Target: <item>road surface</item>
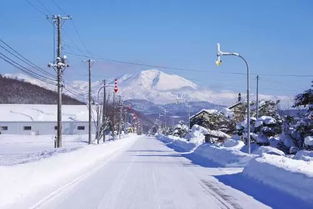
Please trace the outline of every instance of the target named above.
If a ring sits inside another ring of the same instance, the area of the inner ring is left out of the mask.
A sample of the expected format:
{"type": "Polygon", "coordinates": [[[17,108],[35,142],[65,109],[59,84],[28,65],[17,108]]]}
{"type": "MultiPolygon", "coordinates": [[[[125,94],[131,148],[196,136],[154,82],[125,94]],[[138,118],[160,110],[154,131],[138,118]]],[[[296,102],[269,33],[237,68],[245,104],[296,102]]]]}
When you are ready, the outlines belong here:
{"type": "Polygon", "coordinates": [[[199,166],[194,164],[180,153],[176,152],[169,148],[162,142],[153,137],[142,136],[138,138],[134,144],[125,151],[118,154],[108,161],[103,161],[103,165],[97,168],[85,177],[64,188],[60,191],[37,203],[33,208],[54,209],[93,209],[97,208],[102,209],[152,209],[157,208],[166,209],[221,208],[266,208],[268,207],[249,196],[241,192],[223,184],[217,180],[214,176],[230,173],[240,172],[240,168],[218,168],[214,167],[210,168],[199,166]]]}

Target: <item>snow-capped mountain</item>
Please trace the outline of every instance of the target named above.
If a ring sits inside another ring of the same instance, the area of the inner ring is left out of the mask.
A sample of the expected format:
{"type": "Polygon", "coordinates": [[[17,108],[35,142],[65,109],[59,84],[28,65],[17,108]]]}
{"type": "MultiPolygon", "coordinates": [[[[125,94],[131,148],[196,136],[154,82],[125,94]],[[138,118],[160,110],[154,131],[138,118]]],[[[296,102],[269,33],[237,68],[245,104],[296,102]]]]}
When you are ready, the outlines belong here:
{"type": "MultiPolygon", "coordinates": [[[[173,74],[169,74],[155,69],[147,70],[132,74],[126,74],[118,78],[119,93],[123,98],[124,100],[135,99],[146,100],[156,104],[165,104],[181,102],[202,101],[219,104],[230,104],[234,103],[236,99],[236,95],[231,92],[216,92],[202,88],[196,84],[180,76],[173,74]]],[[[66,82],[65,85],[64,93],[74,97],[78,97],[78,99],[86,101],[87,100],[88,86],[88,81],[76,80],[77,81],[66,82]],[[75,95],[72,95],[74,91],[75,95]]],[[[53,90],[57,89],[52,85],[48,85],[45,83],[32,78],[23,74],[7,74],[4,76],[26,81],[39,86],[53,90]]],[[[98,90],[102,85],[102,81],[92,81],[92,94],[95,99],[97,96],[98,90]]],[[[108,79],[108,83],[112,83],[113,79],[108,79]]],[[[111,88],[108,88],[108,92],[110,92],[111,88]]]]}
{"type": "MultiPolygon", "coordinates": [[[[122,96],[124,100],[136,99],[139,100],[146,100],[158,105],[163,104],[191,102],[198,102],[202,101],[215,104],[230,105],[236,102],[237,98],[237,93],[230,91],[215,91],[203,88],[196,84],[178,75],[166,73],[155,69],[151,69],[132,74],[126,74],[118,78],[118,84],[119,90],[118,94],[122,96]]],[[[65,85],[64,93],[83,101],[87,101],[88,85],[88,81],[76,81],[66,82],[65,85]]],[[[7,75],[4,76],[26,81],[39,86],[53,90],[57,89],[54,86],[48,85],[43,82],[31,78],[23,74],[7,75]]],[[[98,91],[102,85],[102,81],[92,81],[92,90],[93,98],[97,99],[98,91]]],[[[283,96],[259,95],[262,99],[280,99],[282,102],[291,100],[289,97],[283,96]]],[[[107,81],[112,87],[113,79],[107,79],[107,81]]],[[[108,95],[113,92],[112,88],[108,88],[107,91],[108,95]]]]}
{"type": "Polygon", "coordinates": [[[192,82],[185,79],[177,75],[172,75],[156,70],[145,70],[147,71],[142,71],[136,74],[130,75],[119,81],[120,91],[121,95],[127,99],[144,99],[152,102],[158,104],[172,103],[176,101],[184,92],[189,91],[193,91],[197,89],[197,85],[192,82]]]}
{"type": "Polygon", "coordinates": [[[147,100],[156,104],[164,104],[181,102],[188,101],[206,101],[214,103],[221,103],[221,98],[223,105],[226,98],[228,103],[232,103],[235,99],[235,94],[228,92],[218,93],[204,89],[203,89],[196,84],[180,76],[173,74],[168,74],[158,70],[146,70],[135,74],[123,76],[119,81],[120,94],[126,99],[142,99],[147,100]]]}

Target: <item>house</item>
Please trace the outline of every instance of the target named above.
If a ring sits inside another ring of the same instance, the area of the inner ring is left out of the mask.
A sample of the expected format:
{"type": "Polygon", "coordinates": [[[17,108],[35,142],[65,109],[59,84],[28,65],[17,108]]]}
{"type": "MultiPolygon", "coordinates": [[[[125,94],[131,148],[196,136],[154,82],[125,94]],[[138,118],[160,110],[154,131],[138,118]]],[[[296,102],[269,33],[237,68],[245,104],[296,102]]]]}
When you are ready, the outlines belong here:
{"type": "MultiPolygon", "coordinates": [[[[19,134],[23,135],[28,134],[41,135],[45,135],[56,134],[57,126],[57,105],[13,104],[0,104],[0,130],[1,134],[19,134]]],[[[62,133],[66,135],[87,134],[88,132],[88,109],[86,105],[62,105],[62,133]]],[[[92,132],[95,133],[95,126],[92,122],[92,132]]]]}
{"type": "Polygon", "coordinates": [[[218,113],[218,111],[214,109],[203,109],[197,113],[193,115],[189,118],[190,122],[189,125],[190,123],[190,128],[194,125],[196,124],[204,127],[207,125],[205,124],[208,119],[209,121],[210,116],[214,114],[218,113]]]}
{"type": "Polygon", "coordinates": [[[196,124],[197,125],[201,126],[209,130],[221,131],[225,133],[230,133],[234,130],[235,126],[235,125],[231,119],[230,121],[230,111],[226,108],[220,110],[210,109],[204,109],[200,111],[194,115],[190,117],[190,127],[191,127],[196,124]]]}

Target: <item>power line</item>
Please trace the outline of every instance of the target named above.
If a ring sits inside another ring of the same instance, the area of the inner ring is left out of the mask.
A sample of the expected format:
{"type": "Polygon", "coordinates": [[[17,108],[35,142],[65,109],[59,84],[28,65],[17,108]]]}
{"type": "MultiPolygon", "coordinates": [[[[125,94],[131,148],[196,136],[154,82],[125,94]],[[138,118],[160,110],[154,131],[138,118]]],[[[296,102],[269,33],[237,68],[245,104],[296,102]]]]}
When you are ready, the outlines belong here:
{"type": "Polygon", "coordinates": [[[33,4],[30,0],[25,0],[30,6],[38,12],[45,16],[47,15],[43,10],[35,6],[37,5],[33,4]]]}
{"type": "MultiPolygon", "coordinates": [[[[95,59],[110,62],[118,63],[123,64],[127,64],[132,65],[150,67],[155,68],[166,69],[183,71],[194,72],[209,72],[206,70],[195,69],[189,68],[181,68],[163,65],[157,65],[142,63],[137,62],[123,61],[114,59],[98,57],[92,57],[95,59]]],[[[261,74],[259,73],[258,75],[262,76],[273,77],[313,77],[313,74],[306,74],[308,75],[300,74],[261,74]]],[[[246,73],[238,72],[228,72],[222,71],[224,72],[219,71],[218,73],[225,74],[239,75],[243,75],[246,76],[246,73]]],[[[68,54],[75,56],[88,58],[91,57],[84,54],[72,53],[74,52],[67,51],[68,54]]],[[[256,75],[258,74],[256,73],[251,73],[251,75],[256,75]]]]}
{"type": "Polygon", "coordinates": [[[41,81],[51,85],[55,85],[55,83],[53,83],[50,81],[46,80],[39,75],[38,75],[35,73],[34,73],[23,66],[15,62],[0,52],[0,59],[1,59],[9,64],[25,73],[30,76],[41,81]]]}
{"type": "Polygon", "coordinates": [[[63,9],[55,0],[51,0],[51,1],[55,6],[56,8],[65,14],[66,14],[65,10],[63,10],[63,9]]]}
{"type": "Polygon", "coordinates": [[[38,77],[42,79],[50,80],[51,81],[56,81],[50,78],[37,73],[38,72],[35,72],[29,69],[17,62],[10,58],[4,54],[0,52],[1,58],[3,60],[17,68],[23,71],[23,72],[27,72],[30,75],[38,77]]]}
{"type": "Polygon", "coordinates": [[[51,76],[55,76],[54,75],[47,71],[35,64],[25,57],[4,41],[1,39],[0,38],[0,42],[4,44],[6,47],[0,45],[0,47],[18,59],[24,63],[37,70],[41,72],[42,73],[47,74],[51,76]],[[8,48],[10,49],[7,49],[8,48]]]}
{"type": "MultiPolygon", "coordinates": [[[[75,33],[77,37],[77,39],[80,43],[83,49],[82,51],[80,48],[81,47],[77,47],[78,50],[82,52],[83,50],[84,52],[82,53],[86,53],[90,55],[92,54],[88,49],[84,41],[83,40],[81,35],[76,24],[75,20],[72,20],[70,24],[72,26],[73,30],[75,33]]],[[[58,4],[56,0],[51,0],[55,7],[59,10],[65,14],[68,13],[59,5],[61,4],[58,4]]],[[[72,41],[74,44],[73,40],[72,41]]]]}
{"type": "Polygon", "coordinates": [[[41,6],[43,9],[44,10],[49,14],[52,14],[51,10],[43,3],[39,0],[36,1],[41,5],[41,6]]]}

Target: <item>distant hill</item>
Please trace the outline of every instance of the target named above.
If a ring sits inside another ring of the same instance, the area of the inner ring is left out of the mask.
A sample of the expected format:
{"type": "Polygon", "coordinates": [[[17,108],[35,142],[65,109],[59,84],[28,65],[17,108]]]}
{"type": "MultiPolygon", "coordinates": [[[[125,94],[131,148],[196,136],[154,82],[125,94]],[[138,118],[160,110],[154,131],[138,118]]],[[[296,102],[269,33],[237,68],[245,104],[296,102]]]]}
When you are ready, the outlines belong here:
{"type": "MultiPolygon", "coordinates": [[[[4,77],[0,74],[0,103],[3,104],[57,104],[57,94],[56,92],[24,81],[11,78],[4,77]]],[[[70,104],[74,105],[85,104],[67,95],[63,95],[62,100],[63,98],[63,104],[70,104]]]]}

